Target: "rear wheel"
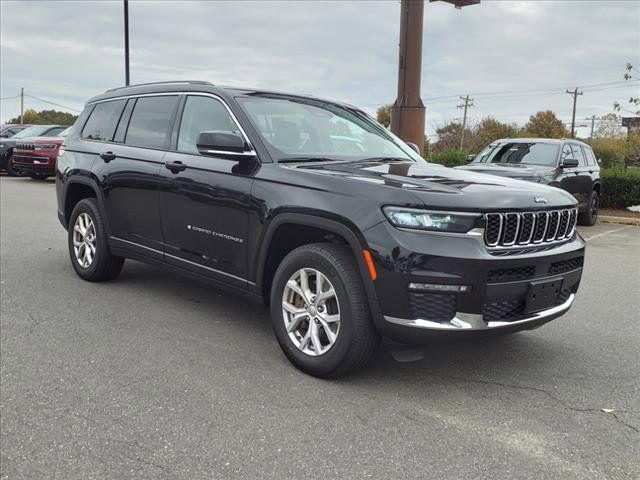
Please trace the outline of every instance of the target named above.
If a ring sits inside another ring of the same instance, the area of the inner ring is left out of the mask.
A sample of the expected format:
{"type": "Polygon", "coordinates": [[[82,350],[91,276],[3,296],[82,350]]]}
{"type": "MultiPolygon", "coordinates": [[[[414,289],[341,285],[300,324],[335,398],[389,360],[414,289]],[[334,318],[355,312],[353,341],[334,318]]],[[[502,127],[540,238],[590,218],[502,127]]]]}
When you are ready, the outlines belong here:
{"type": "Polygon", "coordinates": [[[123,258],[114,256],[109,249],[103,218],[95,198],[87,198],[78,202],[73,211],[70,220],[68,230],[68,247],[72,265],[77,274],[85,280],[95,282],[113,279],[120,273],[124,262],[123,258]]]}
{"type": "Polygon", "coordinates": [[[271,316],[277,339],[284,353],[295,366],[306,373],[323,378],[337,377],[364,366],[373,354],[378,344],[378,336],[372,324],[364,288],[350,250],[343,246],[331,244],[313,244],[300,247],[288,254],[278,267],[273,281],[271,295],[271,316]]]}
{"type": "Polygon", "coordinates": [[[588,207],[586,211],[581,213],[578,218],[579,224],[587,226],[592,226],[596,223],[598,215],[599,203],[599,197],[598,192],[594,190],[591,194],[588,201],[588,207]]]}

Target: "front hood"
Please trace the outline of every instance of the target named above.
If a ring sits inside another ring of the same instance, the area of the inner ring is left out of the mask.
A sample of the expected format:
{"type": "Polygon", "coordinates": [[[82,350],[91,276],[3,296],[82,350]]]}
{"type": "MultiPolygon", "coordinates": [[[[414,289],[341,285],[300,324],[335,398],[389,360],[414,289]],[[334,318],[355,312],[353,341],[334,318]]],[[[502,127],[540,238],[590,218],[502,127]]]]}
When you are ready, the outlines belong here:
{"type": "Polygon", "coordinates": [[[519,164],[499,164],[473,163],[468,165],[457,167],[455,168],[506,177],[521,179],[532,181],[541,181],[546,177],[552,176],[556,168],[545,166],[519,164]]]}
{"type": "Polygon", "coordinates": [[[15,146],[16,140],[11,138],[7,138],[9,139],[4,139],[0,140],[0,151],[3,152],[6,150],[15,146]]]}
{"type": "Polygon", "coordinates": [[[354,186],[350,191],[386,201],[390,198],[397,198],[400,205],[407,205],[407,193],[415,200],[415,204],[433,208],[478,211],[517,209],[535,209],[576,205],[575,199],[565,191],[549,186],[502,177],[472,172],[467,170],[455,169],[425,162],[379,161],[363,161],[359,162],[336,162],[316,164],[296,164],[295,170],[324,175],[337,176],[350,181],[369,185],[364,191],[354,186]],[[397,194],[390,197],[388,189],[395,189],[397,194]],[[386,189],[385,194],[375,192],[379,188],[386,189]]]}

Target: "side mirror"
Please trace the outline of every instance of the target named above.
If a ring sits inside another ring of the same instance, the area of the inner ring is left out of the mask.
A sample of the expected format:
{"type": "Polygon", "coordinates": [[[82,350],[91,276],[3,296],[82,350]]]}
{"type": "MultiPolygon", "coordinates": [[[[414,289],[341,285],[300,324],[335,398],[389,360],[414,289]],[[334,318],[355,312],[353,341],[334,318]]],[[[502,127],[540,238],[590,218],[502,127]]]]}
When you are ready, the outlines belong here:
{"type": "Polygon", "coordinates": [[[415,143],[409,142],[404,142],[417,153],[420,155],[421,155],[421,153],[419,147],[415,143]]]}
{"type": "Polygon", "coordinates": [[[234,159],[250,157],[255,157],[255,152],[248,150],[243,138],[239,133],[230,131],[206,131],[200,133],[197,138],[196,145],[199,153],[203,155],[213,156],[234,159]]]}
{"type": "Polygon", "coordinates": [[[568,159],[564,159],[561,165],[562,168],[574,168],[578,166],[579,164],[578,160],[573,158],[566,158],[568,159]]]}
{"type": "Polygon", "coordinates": [[[475,159],[476,155],[468,155],[466,159],[468,164],[469,163],[470,163],[475,159]]]}

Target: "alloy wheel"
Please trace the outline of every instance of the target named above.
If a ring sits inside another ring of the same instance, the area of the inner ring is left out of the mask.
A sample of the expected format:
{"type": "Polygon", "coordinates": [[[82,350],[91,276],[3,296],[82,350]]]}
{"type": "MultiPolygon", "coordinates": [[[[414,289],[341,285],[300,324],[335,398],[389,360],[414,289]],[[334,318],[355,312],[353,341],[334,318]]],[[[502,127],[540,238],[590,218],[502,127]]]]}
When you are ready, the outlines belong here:
{"type": "Polygon", "coordinates": [[[319,356],[328,352],[334,345],[339,335],[341,318],[339,303],[335,289],[327,277],[318,270],[310,268],[304,268],[295,272],[290,278],[285,286],[282,299],[282,311],[285,327],[290,339],[299,350],[310,356],[319,356]]]}
{"type": "Polygon", "coordinates": [[[73,246],[76,259],[79,265],[84,268],[88,268],[93,263],[96,253],[96,232],[94,223],[89,214],[83,212],[77,216],[73,229],[73,246]]]}

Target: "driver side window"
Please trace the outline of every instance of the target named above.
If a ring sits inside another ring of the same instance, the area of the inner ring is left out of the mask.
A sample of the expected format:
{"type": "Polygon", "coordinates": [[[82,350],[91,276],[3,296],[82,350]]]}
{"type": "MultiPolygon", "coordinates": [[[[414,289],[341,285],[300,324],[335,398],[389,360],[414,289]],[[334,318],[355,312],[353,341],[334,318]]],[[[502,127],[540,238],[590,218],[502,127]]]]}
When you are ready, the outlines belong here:
{"type": "Polygon", "coordinates": [[[207,131],[227,131],[238,132],[238,128],[224,105],[219,101],[210,97],[193,95],[187,97],[180,124],[177,149],[181,152],[198,154],[196,143],[198,135],[202,132],[207,131]]]}

